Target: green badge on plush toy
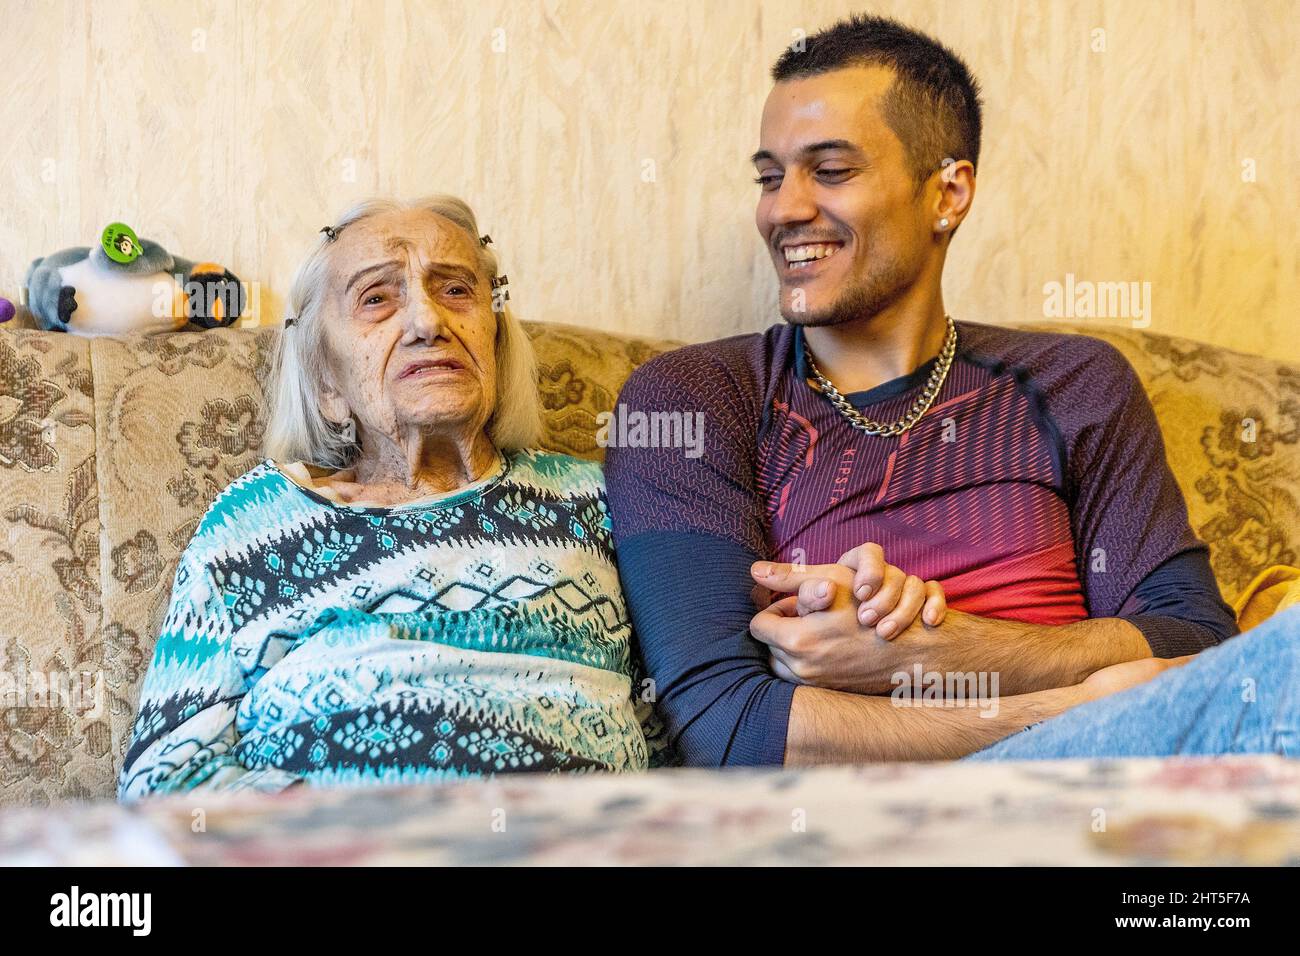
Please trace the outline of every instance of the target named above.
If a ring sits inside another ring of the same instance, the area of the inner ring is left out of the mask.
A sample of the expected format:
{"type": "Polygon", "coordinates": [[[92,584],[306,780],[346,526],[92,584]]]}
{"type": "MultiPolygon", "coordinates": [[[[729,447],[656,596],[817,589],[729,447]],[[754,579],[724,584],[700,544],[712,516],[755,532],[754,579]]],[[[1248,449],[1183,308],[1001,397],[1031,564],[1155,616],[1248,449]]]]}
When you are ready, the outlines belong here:
{"type": "Polygon", "coordinates": [[[139,241],[136,235],[130,227],[120,222],[115,222],[106,227],[101,238],[101,243],[106,254],[114,261],[124,264],[132,262],[141,255],[142,249],[139,241]]]}

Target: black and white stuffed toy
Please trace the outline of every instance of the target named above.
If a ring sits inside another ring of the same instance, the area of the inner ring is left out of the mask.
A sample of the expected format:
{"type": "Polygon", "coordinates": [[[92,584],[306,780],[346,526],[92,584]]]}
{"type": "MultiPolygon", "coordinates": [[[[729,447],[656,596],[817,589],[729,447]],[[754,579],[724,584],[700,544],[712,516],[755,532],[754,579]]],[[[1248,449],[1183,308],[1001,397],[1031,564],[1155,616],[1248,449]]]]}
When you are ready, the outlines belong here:
{"type": "Polygon", "coordinates": [[[238,277],[214,262],[192,262],[172,255],[155,242],[140,238],[126,225],[114,222],[104,230],[99,246],[68,248],[33,261],[25,280],[27,305],[41,329],[87,335],[110,335],[179,331],[189,326],[206,329],[228,326],[238,319],[244,307],[244,293],[238,277]]]}

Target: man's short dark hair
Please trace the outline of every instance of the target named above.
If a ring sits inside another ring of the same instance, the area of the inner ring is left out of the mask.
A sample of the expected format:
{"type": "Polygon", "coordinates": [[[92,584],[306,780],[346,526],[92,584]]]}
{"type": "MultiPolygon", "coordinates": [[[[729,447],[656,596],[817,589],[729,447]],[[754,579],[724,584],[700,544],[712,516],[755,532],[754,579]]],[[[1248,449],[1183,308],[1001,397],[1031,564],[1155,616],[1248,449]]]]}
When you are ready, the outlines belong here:
{"type": "Polygon", "coordinates": [[[902,142],[918,188],[938,169],[943,159],[966,160],[977,166],[981,134],[980,86],[963,61],[956,54],[931,37],[888,18],[856,14],[814,34],[782,54],[772,68],[772,79],[777,82],[813,76],[852,66],[881,66],[891,69],[896,79],[881,103],[885,120],[902,142]]]}

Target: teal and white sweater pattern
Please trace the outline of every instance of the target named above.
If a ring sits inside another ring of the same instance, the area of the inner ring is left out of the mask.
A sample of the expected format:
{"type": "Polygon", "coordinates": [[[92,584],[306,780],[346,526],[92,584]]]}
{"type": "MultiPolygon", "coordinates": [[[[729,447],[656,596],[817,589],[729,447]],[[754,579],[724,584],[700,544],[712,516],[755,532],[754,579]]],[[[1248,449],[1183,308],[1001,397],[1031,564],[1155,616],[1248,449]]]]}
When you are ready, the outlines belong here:
{"type": "Polygon", "coordinates": [[[536,450],[505,454],[497,475],[457,493],[389,509],[335,504],[293,482],[269,458],[232,482],[209,508],[179,562],[169,606],[147,675],[119,787],[121,798],[192,789],[280,789],[298,780],[321,784],[402,783],[510,771],[638,770],[647,767],[647,746],[640,724],[649,709],[635,697],[631,626],[619,585],[601,471],[594,463],[536,450]]]}

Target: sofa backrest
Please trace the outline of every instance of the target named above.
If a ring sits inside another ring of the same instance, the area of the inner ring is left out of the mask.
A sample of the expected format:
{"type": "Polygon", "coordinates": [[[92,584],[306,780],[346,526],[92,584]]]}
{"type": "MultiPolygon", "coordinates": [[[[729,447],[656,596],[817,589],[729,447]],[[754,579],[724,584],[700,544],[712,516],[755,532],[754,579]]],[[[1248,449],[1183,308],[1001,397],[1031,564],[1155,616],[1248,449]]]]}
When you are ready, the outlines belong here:
{"type": "MultiPolygon", "coordinates": [[[[177,559],[210,503],[227,483],[259,461],[265,414],[261,389],[279,327],[92,340],[27,329],[0,330],[0,803],[40,803],[59,798],[111,797],[145,671],[170,594],[177,559]]],[[[1140,331],[1086,329],[1120,347],[1134,364],[1152,396],[1166,436],[1168,455],[1190,504],[1194,529],[1211,544],[1216,574],[1229,600],[1266,564],[1295,562],[1300,474],[1296,450],[1300,368],[1140,331]],[[1253,443],[1241,440],[1245,419],[1257,422],[1253,443]]],[[[549,324],[528,324],[538,355],[547,447],[599,461],[596,415],[612,407],[629,371],[672,344],[549,324]]]]}

